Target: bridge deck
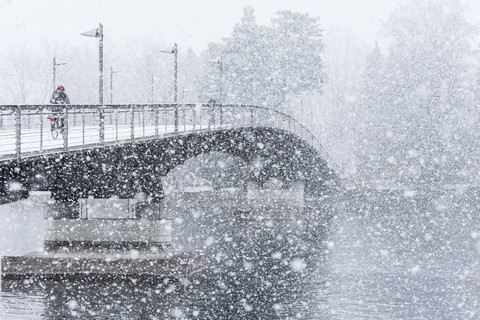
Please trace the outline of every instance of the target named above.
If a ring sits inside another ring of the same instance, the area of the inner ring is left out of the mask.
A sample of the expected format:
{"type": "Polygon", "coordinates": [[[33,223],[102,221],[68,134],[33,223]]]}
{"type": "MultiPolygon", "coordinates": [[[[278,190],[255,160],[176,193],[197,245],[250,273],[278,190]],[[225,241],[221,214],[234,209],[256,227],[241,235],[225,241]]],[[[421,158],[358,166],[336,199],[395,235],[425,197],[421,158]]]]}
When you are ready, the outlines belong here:
{"type": "MultiPolygon", "coordinates": [[[[26,156],[34,154],[64,151],[64,138],[60,133],[56,140],[51,135],[50,128],[47,127],[42,130],[36,129],[23,129],[21,135],[21,145],[22,155],[26,156]]],[[[100,138],[97,126],[87,126],[84,128],[80,126],[69,126],[67,142],[68,149],[87,148],[100,145],[100,138]]],[[[131,128],[127,125],[105,125],[104,143],[120,142],[131,141],[131,128]]],[[[158,132],[155,126],[134,127],[134,140],[139,140],[151,138],[159,136],[164,136],[175,133],[175,127],[172,125],[158,127],[158,132]]],[[[0,132],[0,159],[14,157],[16,145],[16,135],[14,130],[5,130],[0,132]]],[[[195,132],[201,130],[191,125],[186,125],[181,132],[195,132]]]]}
{"type": "Polygon", "coordinates": [[[252,127],[270,127],[288,131],[298,136],[311,145],[330,163],[328,154],[322,145],[309,130],[288,115],[273,109],[246,105],[176,104],[152,104],[148,105],[67,105],[62,112],[65,120],[66,136],[60,135],[54,140],[50,131],[50,123],[46,115],[59,112],[52,112],[53,108],[59,107],[51,105],[0,105],[0,160],[6,160],[17,159],[40,155],[95,147],[107,144],[122,143],[153,138],[175,134],[229,128],[252,127]]]}

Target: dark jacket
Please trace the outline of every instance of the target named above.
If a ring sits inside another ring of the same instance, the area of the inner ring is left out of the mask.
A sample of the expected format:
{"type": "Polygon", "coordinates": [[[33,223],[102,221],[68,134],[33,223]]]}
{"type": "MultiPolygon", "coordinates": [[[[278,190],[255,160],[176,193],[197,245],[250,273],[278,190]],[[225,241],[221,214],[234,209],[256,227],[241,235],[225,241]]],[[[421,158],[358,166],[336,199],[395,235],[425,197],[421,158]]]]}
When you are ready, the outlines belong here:
{"type": "Polygon", "coordinates": [[[70,101],[68,96],[64,91],[60,89],[56,89],[52,94],[50,101],[51,104],[70,104],[70,101]]]}

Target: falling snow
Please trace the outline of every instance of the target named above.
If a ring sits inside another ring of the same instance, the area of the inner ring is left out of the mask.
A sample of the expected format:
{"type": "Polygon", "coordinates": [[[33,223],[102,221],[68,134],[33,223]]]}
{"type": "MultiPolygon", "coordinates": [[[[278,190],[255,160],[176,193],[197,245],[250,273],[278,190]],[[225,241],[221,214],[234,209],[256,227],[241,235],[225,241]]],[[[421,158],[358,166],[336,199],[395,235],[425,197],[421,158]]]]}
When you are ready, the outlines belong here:
{"type": "MultiPolygon", "coordinates": [[[[190,27],[201,30],[219,14],[206,9],[178,29],[186,35],[174,40],[159,26],[173,7],[167,0],[159,13],[155,4],[139,4],[131,10],[132,20],[118,19],[114,12],[105,12],[103,24],[90,25],[79,7],[66,2],[58,11],[69,9],[69,17],[48,14],[48,24],[28,13],[37,6],[0,1],[0,12],[9,12],[0,22],[6,38],[0,41],[0,109],[0,255],[2,261],[0,319],[480,319],[480,221],[480,155],[479,151],[480,62],[479,31],[475,21],[476,2],[456,0],[389,1],[380,4],[333,6],[383,23],[374,42],[366,39],[367,25],[335,27],[324,21],[339,20],[329,9],[313,15],[323,4],[304,5],[302,0],[284,9],[271,2],[272,13],[266,20],[263,6],[253,5],[220,14],[234,17],[230,25],[220,24],[201,50],[193,50],[186,34],[190,27]],[[24,29],[32,23],[59,31],[55,42],[40,34],[28,38],[24,29]],[[84,35],[83,42],[63,41],[60,30],[80,23],[84,35]],[[159,23],[145,33],[133,20],[135,15],[159,23]],[[52,104],[61,92],[60,82],[73,104],[52,104]],[[139,30],[134,38],[114,38],[125,27],[139,30]],[[53,114],[59,115],[62,128],[56,128],[53,114]],[[391,7],[389,14],[380,14],[383,7],[391,7]],[[18,28],[14,41],[6,40],[18,28]],[[25,17],[14,13],[21,8],[25,17]]],[[[55,11],[51,0],[47,0],[42,10],[55,11]]],[[[97,9],[101,12],[114,2],[108,0],[97,9]]],[[[120,13],[130,6],[115,3],[120,13]]],[[[184,8],[185,16],[195,9],[184,8]]]]}

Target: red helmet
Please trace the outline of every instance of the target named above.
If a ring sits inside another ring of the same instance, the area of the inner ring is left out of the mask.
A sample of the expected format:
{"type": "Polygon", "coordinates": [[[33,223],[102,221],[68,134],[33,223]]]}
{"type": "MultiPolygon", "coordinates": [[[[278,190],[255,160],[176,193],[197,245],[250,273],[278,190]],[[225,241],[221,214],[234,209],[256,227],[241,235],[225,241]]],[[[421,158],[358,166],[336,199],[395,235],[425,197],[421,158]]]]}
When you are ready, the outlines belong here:
{"type": "Polygon", "coordinates": [[[62,91],[66,91],[65,90],[64,86],[60,85],[56,88],[62,90],[62,91]]]}

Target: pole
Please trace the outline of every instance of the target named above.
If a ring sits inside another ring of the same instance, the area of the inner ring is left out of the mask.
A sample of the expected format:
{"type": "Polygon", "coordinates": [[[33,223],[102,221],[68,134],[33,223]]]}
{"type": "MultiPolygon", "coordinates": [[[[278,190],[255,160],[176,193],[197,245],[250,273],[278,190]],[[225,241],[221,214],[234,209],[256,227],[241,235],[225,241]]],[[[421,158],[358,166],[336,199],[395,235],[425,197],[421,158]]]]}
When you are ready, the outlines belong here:
{"type": "Polygon", "coordinates": [[[56,57],[53,57],[53,90],[57,89],[56,88],[55,85],[56,87],[56,57]]]}
{"type": "Polygon", "coordinates": [[[100,144],[104,144],[104,108],[103,103],[104,105],[103,94],[103,26],[100,22],[98,31],[99,33],[99,105],[100,103],[99,112],[99,140],[100,144]]]}
{"type": "Polygon", "coordinates": [[[178,72],[177,66],[178,68],[178,50],[177,45],[178,44],[174,43],[174,55],[175,59],[174,66],[174,102],[177,103],[177,97],[178,81],[177,70],[178,72]]]}
{"type": "Polygon", "coordinates": [[[177,102],[177,87],[178,82],[177,75],[178,68],[177,70],[178,62],[178,50],[177,45],[175,42],[173,51],[174,55],[174,93],[175,113],[175,121],[174,125],[175,127],[175,133],[179,132],[178,131],[179,115],[179,108],[177,102]]]}
{"type": "Polygon", "coordinates": [[[224,125],[223,124],[223,61],[221,60],[219,61],[220,75],[220,114],[220,126],[224,125]]]}
{"type": "Polygon", "coordinates": [[[113,104],[113,68],[111,65],[110,72],[110,104],[113,104]]]}
{"type": "Polygon", "coordinates": [[[220,104],[223,104],[223,62],[221,59],[219,63],[220,69],[220,104]]]}
{"type": "Polygon", "coordinates": [[[19,160],[21,156],[21,111],[20,106],[16,106],[15,111],[15,137],[16,145],[15,143],[16,153],[16,159],[19,160]]]}
{"type": "Polygon", "coordinates": [[[99,40],[99,89],[99,104],[103,106],[103,26],[100,22],[99,25],[99,35],[100,33],[99,40]]]}

